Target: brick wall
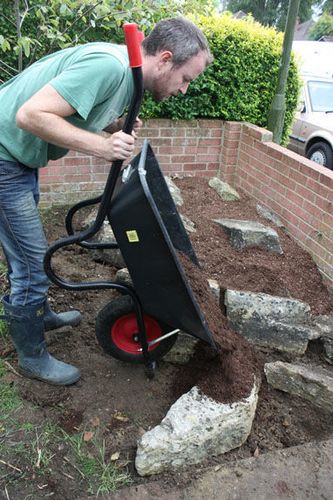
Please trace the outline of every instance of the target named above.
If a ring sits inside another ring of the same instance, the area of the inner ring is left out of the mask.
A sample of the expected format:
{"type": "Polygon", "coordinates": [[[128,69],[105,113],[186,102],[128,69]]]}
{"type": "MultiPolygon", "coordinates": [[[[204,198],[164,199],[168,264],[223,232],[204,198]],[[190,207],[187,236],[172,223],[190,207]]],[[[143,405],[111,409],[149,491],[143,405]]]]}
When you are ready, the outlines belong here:
{"type": "MultiPolygon", "coordinates": [[[[272,210],[280,217],[290,234],[307,250],[311,253],[329,284],[333,287],[333,172],[319,166],[272,142],[272,136],[270,132],[250,124],[215,120],[202,120],[190,122],[174,122],[170,120],[150,120],[145,123],[141,136],[149,139],[151,145],[165,174],[193,175],[210,177],[216,175],[236,188],[240,188],[259,202],[272,210]]],[[[41,169],[42,206],[71,203],[89,198],[101,193],[110,167],[105,161],[71,152],[64,158],[55,162],[50,162],[48,168],[41,169]]],[[[142,140],[139,140],[137,150],[141,147],[142,140]]]]}
{"type": "Polygon", "coordinates": [[[313,256],[324,276],[333,288],[333,172],[306,159],[272,142],[272,134],[266,130],[247,124],[241,124],[241,139],[239,144],[238,157],[236,168],[235,185],[272,210],[280,217],[290,234],[313,256]]]}
{"type": "MultiPolygon", "coordinates": [[[[215,175],[224,159],[221,143],[224,132],[223,122],[216,120],[202,120],[190,122],[181,121],[175,122],[168,120],[152,120],[145,123],[140,137],[148,139],[157,157],[163,172],[169,175],[176,174],[205,176],[209,177],[215,175]]],[[[71,152],[66,157],[56,161],[50,161],[48,168],[41,169],[42,206],[49,206],[53,204],[63,204],[70,203],[95,196],[103,190],[110,164],[102,160],[71,152]]],[[[136,152],[140,151],[143,139],[139,139],[136,152]]],[[[234,170],[232,166],[230,172],[231,178],[234,170]]]]}

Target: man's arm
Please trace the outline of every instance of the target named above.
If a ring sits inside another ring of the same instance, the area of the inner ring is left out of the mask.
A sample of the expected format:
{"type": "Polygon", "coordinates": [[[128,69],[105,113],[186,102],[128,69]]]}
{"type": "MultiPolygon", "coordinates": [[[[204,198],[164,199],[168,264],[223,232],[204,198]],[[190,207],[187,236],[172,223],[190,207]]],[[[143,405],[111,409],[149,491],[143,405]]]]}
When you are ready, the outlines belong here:
{"type": "Polygon", "coordinates": [[[17,126],[39,137],[45,141],[59,146],[68,149],[102,158],[108,161],[112,161],[116,159],[126,160],[131,157],[134,149],[134,137],[119,131],[107,137],[78,128],[66,121],[64,118],[73,115],[76,111],[49,83],[27,101],[18,111],[16,117],[16,122],[17,126]]]}
{"type": "MultiPolygon", "coordinates": [[[[103,129],[106,132],[112,134],[117,132],[118,131],[123,129],[125,121],[126,115],[115,120],[109,125],[103,129]]],[[[143,124],[141,120],[137,117],[135,120],[133,127],[133,131],[137,134],[142,127],[143,124]]]]}
{"type": "Polygon", "coordinates": [[[121,118],[114,120],[113,122],[103,129],[103,131],[109,133],[109,134],[113,134],[121,130],[122,130],[123,124],[123,122],[121,118]]]}

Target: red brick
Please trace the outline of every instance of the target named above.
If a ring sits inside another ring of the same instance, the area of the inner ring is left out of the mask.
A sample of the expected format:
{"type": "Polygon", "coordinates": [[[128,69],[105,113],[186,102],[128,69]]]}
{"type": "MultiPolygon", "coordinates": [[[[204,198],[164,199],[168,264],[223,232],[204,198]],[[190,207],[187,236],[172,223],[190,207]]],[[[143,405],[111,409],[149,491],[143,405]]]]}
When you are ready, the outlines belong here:
{"type": "Polygon", "coordinates": [[[91,157],[83,156],[79,156],[75,157],[64,157],[64,164],[65,166],[69,166],[76,165],[74,166],[81,165],[90,165],[91,163],[91,157]]]}
{"type": "Polygon", "coordinates": [[[180,155],[184,153],[184,149],[183,147],[161,146],[159,148],[159,155],[171,155],[180,154],[180,155]]]}
{"type": "Polygon", "coordinates": [[[212,129],[210,132],[209,137],[221,137],[222,135],[221,131],[217,129],[212,129]]]}
{"type": "Polygon", "coordinates": [[[172,162],[181,163],[194,163],[196,160],[196,156],[194,155],[175,155],[175,154],[171,156],[171,160],[172,162]]]}
{"type": "Polygon", "coordinates": [[[184,171],[189,172],[187,171],[192,171],[194,172],[198,170],[206,170],[206,164],[190,163],[184,163],[183,166],[184,171]]]}
{"type": "Polygon", "coordinates": [[[210,172],[208,171],[201,171],[199,170],[195,172],[195,175],[199,177],[208,177],[210,176],[210,172]]]}
{"type": "Polygon", "coordinates": [[[219,160],[219,154],[198,154],[196,157],[196,161],[199,163],[206,162],[218,162],[219,160]]]}
{"type": "Polygon", "coordinates": [[[183,137],[187,136],[187,131],[193,129],[187,129],[189,130],[177,128],[161,128],[160,131],[160,136],[163,137],[183,137]]]}
{"type": "Polygon", "coordinates": [[[171,139],[172,143],[172,146],[181,146],[185,147],[192,146],[197,146],[198,144],[198,139],[196,138],[187,138],[183,137],[185,138],[173,138],[171,139]]]}
{"type": "Polygon", "coordinates": [[[196,128],[198,129],[186,129],[185,132],[185,136],[188,137],[210,137],[210,130],[208,129],[202,129],[196,128]]]}

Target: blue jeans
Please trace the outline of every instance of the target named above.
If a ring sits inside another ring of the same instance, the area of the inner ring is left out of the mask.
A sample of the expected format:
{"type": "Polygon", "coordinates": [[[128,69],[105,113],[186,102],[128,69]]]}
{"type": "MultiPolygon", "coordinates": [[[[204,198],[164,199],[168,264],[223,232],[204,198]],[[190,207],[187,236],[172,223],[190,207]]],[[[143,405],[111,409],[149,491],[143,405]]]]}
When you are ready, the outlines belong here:
{"type": "Polygon", "coordinates": [[[38,170],[27,167],[20,163],[0,160],[0,241],[7,259],[10,285],[10,304],[23,306],[37,304],[45,301],[50,283],[44,271],[43,264],[43,259],[48,246],[37,207],[39,199],[38,170]]]}

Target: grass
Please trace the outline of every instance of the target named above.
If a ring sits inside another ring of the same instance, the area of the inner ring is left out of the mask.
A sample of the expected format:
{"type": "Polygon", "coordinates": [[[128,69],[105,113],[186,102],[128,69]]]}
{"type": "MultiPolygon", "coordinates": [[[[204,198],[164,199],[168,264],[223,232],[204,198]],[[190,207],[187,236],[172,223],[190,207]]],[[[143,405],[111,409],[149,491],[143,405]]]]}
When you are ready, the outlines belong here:
{"type": "Polygon", "coordinates": [[[73,453],[77,469],[82,477],[88,482],[89,486],[88,491],[99,496],[116,490],[120,487],[130,483],[130,478],[128,473],[119,469],[113,462],[107,460],[104,439],[100,442],[96,439],[92,439],[91,442],[85,442],[84,437],[84,432],[71,436],[64,432],[64,439],[68,442],[73,453]]]}
{"type": "MultiPolygon", "coordinates": [[[[116,462],[107,457],[104,440],[95,438],[86,443],[83,431],[72,435],[67,434],[58,426],[47,421],[40,423],[39,409],[33,407],[19,397],[15,384],[6,381],[7,368],[5,359],[0,359],[0,483],[5,484],[3,491],[7,492],[7,486],[16,487],[19,481],[26,482],[26,486],[31,491],[39,486],[30,481],[32,476],[38,478],[50,474],[56,470],[58,475],[67,475],[69,464],[72,470],[68,477],[82,487],[82,481],[86,484],[90,494],[98,496],[112,492],[124,485],[129,484],[130,480],[129,475],[124,468],[117,466],[116,462]],[[24,419],[32,414],[32,421],[24,419]],[[32,423],[35,419],[39,424],[32,423]]],[[[6,283],[7,267],[0,257],[0,284],[1,294],[6,294],[6,283]]],[[[9,343],[8,326],[6,320],[0,320],[0,344],[5,345],[9,343]]],[[[41,217],[45,223],[52,215],[52,210],[42,210],[41,217]]],[[[0,316],[4,314],[2,303],[0,301],[0,316]]],[[[32,491],[31,497],[35,496],[32,491]]]]}
{"type": "Polygon", "coordinates": [[[85,440],[86,433],[82,431],[71,435],[67,433],[57,425],[48,421],[41,421],[38,407],[28,407],[29,403],[24,402],[18,395],[15,385],[6,381],[6,366],[4,361],[0,359],[0,482],[5,480],[5,492],[10,487],[17,487],[19,481],[23,481],[26,487],[34,494],[32,490],[38,488],[38,478],[44,477],[47,483],[47,477],[55,473],[59,476],[66,476],[76,483],[80,488],[84,487],[89,493],[97,497],[114,491],[121,487],[130,483],[129,475],[123,466],[118,466],[107,454],[104,440],[97,437],[85,440]],[[35,477],[37,482],[33,483],[30,477],[35,477]],[[32,420],[27,420],[29,414],[32,420]]]}

